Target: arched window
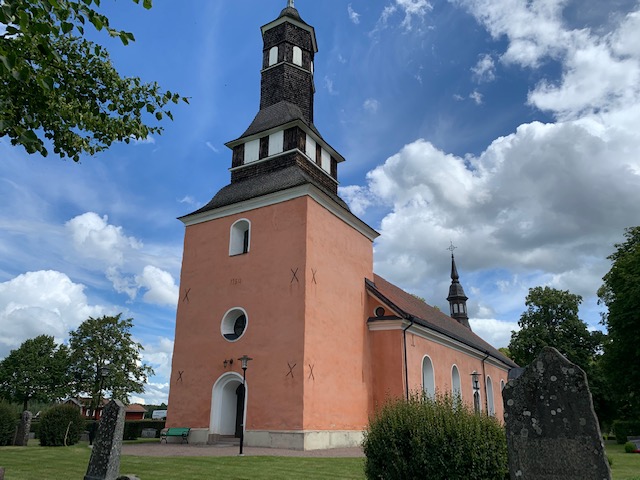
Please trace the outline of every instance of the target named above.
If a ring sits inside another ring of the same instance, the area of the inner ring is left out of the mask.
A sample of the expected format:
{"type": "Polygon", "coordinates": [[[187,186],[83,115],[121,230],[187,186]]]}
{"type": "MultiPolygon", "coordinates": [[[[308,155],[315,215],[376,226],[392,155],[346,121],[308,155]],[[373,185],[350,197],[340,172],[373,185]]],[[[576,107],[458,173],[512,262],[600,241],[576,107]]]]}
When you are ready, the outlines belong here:
{"type": "Polygon", "coordinates": [[[221,324],[221,332],[224,338],[230,341],[236,341],[243,335],[246,330],[248,318],[245,310],[239,307],[235,307],[228,310],[223,317],[221,324]]]}
{"type": "Polygon", "coordinates": [[[459,371],[456,365],[453,365],[452,370],[452,397],[462,399],[461,382],[459,371]]]}
{"type": "Polygon", "coordinates": [[[435,397],[435,381],[434,370],[433,365],[431,360],[428,356],[424,356],[422,364],[423,390],[428,397],[435,397]]]}
{"type": "Polygon", "coordinates": [[[302,66],[302,51],[299,46],[294,46],[293,49],[293,62],[295,65],[302,66]]]}
{"type": "Polygon", "coordinates": [[[249,252],[250,244],[250,222],[245,219],[240,219],[232,225],[230,234],[229,251],[229,256],[244,254],[249,252]]]}
{"type": "Polygon", "coordinates": [[[487,405],[487,414],[490,416],[495,416],[494,396],[493,391],[492,382],[491,378],[487,375],[486,382],[487,405]]]}
{"type": "Polygon", "coordinates": [[[267,65],[271,66],[277,63],[278,59],[278,48],[279,47],[275,46],[270,49],[269,54],[269,64],[267,65]]]}

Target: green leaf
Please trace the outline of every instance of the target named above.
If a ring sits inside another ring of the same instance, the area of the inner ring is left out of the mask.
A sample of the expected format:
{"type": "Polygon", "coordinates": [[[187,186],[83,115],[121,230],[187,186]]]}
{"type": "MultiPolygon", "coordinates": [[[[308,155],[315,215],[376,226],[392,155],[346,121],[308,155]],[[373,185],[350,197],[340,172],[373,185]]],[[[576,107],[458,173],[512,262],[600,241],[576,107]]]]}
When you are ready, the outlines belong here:
{"type": "Polygon", "coordinates": [[[147,9],[151,9],[152,7],[152,0],[144,0],[143,3],[144,8],[147,9]]]}
{"type": "Polygon", "coordinates": [[[159,111],[155,113],[156,118],[160,121],[163,117],[162,112],[159,112],[159,111]]]}
{"type": "Polygon", "coordinates": [[[61,26],[63,33],[66,34],[70,32],[73,28],[73,24],[68,22],[63,22],[61,26]]]}

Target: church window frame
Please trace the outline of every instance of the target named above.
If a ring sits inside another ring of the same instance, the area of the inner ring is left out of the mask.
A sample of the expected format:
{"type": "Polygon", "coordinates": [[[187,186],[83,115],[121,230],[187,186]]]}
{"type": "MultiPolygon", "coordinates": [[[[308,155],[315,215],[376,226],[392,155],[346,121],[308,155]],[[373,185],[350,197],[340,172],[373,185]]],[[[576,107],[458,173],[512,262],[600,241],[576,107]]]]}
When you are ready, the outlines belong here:
{"type": "Polygon", "coordinates": [[[221,322],[221,334],[226,341],[233,342],[238,341],[247,331],[249,320],[247,313],[242,307],[231,307],[224,315],[221,322]]]}
{"type": "Polygon", "coordinates": [[[302,67],[302,59],[303,61],[302,49],[298,46],[293,46],[292,63],[295,65],[302,67]]]}
{"type": "Polygon", "coordinates": [[[490,416],[495,416],[495,404],[493,387],[493,383],[491,377],[487,375],[485,383],[486,392],[487,400],[487,414],[490,416]]]}
{"type": "Polygon", "coordinates": [[[422,388],[425,395],[429,398],[434,398],[436,393],[435,372],[434,366],[431,358],[427,355],[425,355],[422,360],[422,388]]]}
{"type": "Polygon", "coordinates": [[[245,218],[240,218],[232,224],[230,229],[229,252],[229,256],[243,255],[249,253],[251,240],[251,221],[245,218]]]}
{"type": "Polygon", "coordinates": [[[456,398],[462,400],[462,392],[461,379],[459,371],[457,365],[453,364],[452,366],[451,373],[452,381],[451,379],[452,390],[452,394],[455,400],[456,398]]]}
{"type": "Polygon", "coordinates": [[[279,62],[278,61],[278,46],[274,46],[269,50],[268,65],[269,67],[274,65],[279,62]]]}

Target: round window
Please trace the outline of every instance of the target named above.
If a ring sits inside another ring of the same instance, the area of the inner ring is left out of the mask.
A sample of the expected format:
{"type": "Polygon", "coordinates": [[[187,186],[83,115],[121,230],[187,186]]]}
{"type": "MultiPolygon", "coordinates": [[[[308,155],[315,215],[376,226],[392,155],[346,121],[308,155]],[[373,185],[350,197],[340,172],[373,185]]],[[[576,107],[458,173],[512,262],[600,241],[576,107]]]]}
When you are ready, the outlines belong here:
{"type": "Polygon", "coordinates": [[[237,341],[244,333],[247,326],[247,316],[245,311],[240,308],[234,308],[227,311],[222,320],[221,327],[221,332],[224,338],[230,341],[237,341]]]}

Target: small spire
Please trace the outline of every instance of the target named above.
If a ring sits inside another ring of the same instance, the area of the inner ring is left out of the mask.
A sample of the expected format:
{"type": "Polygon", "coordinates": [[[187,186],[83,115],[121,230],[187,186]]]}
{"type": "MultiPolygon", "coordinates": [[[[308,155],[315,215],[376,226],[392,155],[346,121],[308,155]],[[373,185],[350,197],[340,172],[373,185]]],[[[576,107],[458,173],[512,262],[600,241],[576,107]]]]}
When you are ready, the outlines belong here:
{"type": "Polygon", "coordinates": [[[454,246],[452,242],[451,241],[450,247],[446,248],[451,252],[452,263],[451,270],[451,279],[457,282],[459,278],[453,252],[457,247],[454,246]]]}
{"type": "Polygon", "coordinates": [[[296,8],[294,6],[294,0],[288,0],[288,4],[287,6],[292,8],[296,8]]]}

